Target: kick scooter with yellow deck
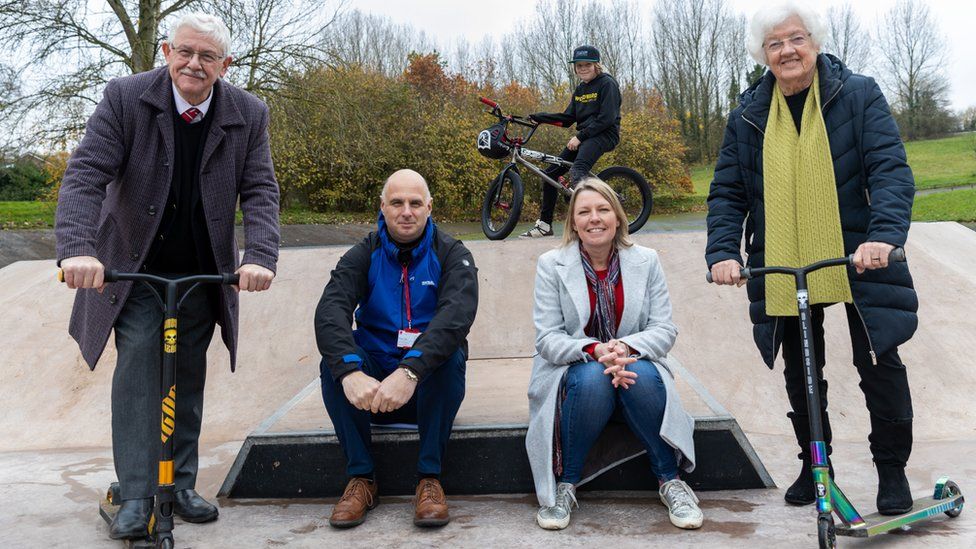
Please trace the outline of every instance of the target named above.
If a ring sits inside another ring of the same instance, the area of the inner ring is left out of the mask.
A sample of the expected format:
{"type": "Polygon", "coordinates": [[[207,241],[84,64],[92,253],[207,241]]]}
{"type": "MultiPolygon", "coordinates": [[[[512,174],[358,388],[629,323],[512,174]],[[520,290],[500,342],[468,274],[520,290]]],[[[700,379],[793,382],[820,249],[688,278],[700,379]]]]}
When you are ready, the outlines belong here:
{"type": "MultiPolygon", "coordinates": [[[[176,354],[178,335],[178,313],[184,299],[201,284],[237,284],[239,280],[238,274],[195,275],[171,279],[146,273],[125,273],[107,270],[104,277],[106,283],[128,281],[145,283],[152,292],[164,312],[162,336],[162,360],[160,377],[161,417],[161,450],[158,474],[158,488],[145,539],[123,540],[127,548],[143,548],[172,549],[175,545],[173,534],[173,516],[175,497],[173,447],[173,435],[175,430],[176,400],[176,354]],[[179,285],[191,285],[182,295],[178,295],[179,285]],[[165,289],[162,298],[153,283],[160,285],[165,289]]],[[[99,513],[110,525],[121,505],[118,483],[114,481],[99,506],[99,513]]],[[[64,281],[63,272],[59,270],[59,281],[64,281]]]]}
{"type": "MultiPolygon", "coordinates": [[[[915,499],[909,512],[898,515],[882,515],[878,513],[862,516],[830,477],[820,409],[820,393],[815,385],[817,377],[815,367],[817,363],[813,342],[808,295],[807,276],[814,271],[833,266],[852,266],[854,262],[852,254],[844,258],[828,259],[801,268],[777,267],[743,268],[739,273],[744,280],[768,274],[785,274],[795,277],[802,346],[803,365],[811,432],[811,463],[816,494],[817,517],[819,547],[823,549],[836,547],[836,536],[867,537],[898,529],[943,513],[953,518],[961,513],[965,501],[958,486],[946,476],[939,479],[931,496],[915,499]],[[843,524],[835,525],[834,518],[835,513],[843,524]]],[[[894,248],[889,255],[889,262],[905,262],[904,248],[894,248]]],[[[707,282],[712,283],[711,272],[706,275],[707,282]]]]}

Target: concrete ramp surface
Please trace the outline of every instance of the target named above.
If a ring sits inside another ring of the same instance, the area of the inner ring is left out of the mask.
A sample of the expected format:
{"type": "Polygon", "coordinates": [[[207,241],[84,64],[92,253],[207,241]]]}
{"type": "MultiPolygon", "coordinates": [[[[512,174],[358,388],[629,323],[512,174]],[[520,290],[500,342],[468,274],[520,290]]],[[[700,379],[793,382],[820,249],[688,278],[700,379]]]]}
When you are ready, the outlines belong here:
{"type": "MultiPolygon", "coordinates": [[[[95,372],[90,372],[66,331],[73,293],[56,282],[54,261],[26,261],[0,269],[0,371],[5,405],[0,424],[0,483],[13,488],[0,498],[5,509],[21,508],[28,499],[45,503],[0,519],[0,529],[19,546],[58,543],[60,528],[77,527],[86,541],[63,546],[110,546],[105,527],[96,523],[94,499],[112,479],[109,398],[115,356],[111,340],[95,372]],[[49,524],[54,516],[63,516],[60,526],[49,524]]],[[[972,345],[976,339],[976,233],[956,223],[914,224],[906,247],[920,302],[918,333],[899,350],[908,368],[914,401],[916,450],[908,471],[916,494],[926,491],[941,471],[950,474],[966,492],[976,495],[976,467],[970,455],[976,450],[976,360],[972,345]]],[[[319,359],[312,327],[313,312],[329,274],[345,247],[284,249],[272,291],[241,296],[241,338],[238,372],[231,375],[226,351],[217,337],[211,348],[204,416],[201,491],[212,498],[246,436],[318,377],[319,359]]],[[[667,276],[679,334],[673,355],[742,426],[780,487],[791,483],[797,469],[780,362],[772,373],[763,364],[752,340],[745,290],[705,284],[704,232],[637,234],[636,242],[658,250],[667,276]]],[[[300,546],[373,544],[399,539],[406,544],[517,545],[549,544],[553,539],[534,531],[534,499],[504,498],[490,503],[476,498],[458,501],[458,513],[472,516],[428,537],[414,531],[405,538],[389,537],[383,532],[407,527],[407,500],[397,501],[357,533],[368,538],[341,537],[323,524],[330,506],[312,502],[298,506],[273,502],[243,506],[222,500],[222,518],[214,525],[177,528],[196,547],[289,545],[300,546]],[[497,507],[498,517],[473,515],[497,507]]],[[[580,522],[578,533],[588,532],[592,542],[640,545],[641,535],[668,534],[669,544],[728,546],[757,539],[770,546],[808,544],[816,537],[811,508],[786,508],[781,505],[782,490],[711,493],[703,499],[707,524],[714,518],[715,529],[695,535],[669,530],[662,509],[651,497],[620,507],[595,495],[583,508],[610,522],[654,504],[653,520],[664,528],[635,531],[632,525],[616,531],[580,522]]],[[[537,256],[558,244],[552,240],[469,243],[478,265],[483,298],[470,340],[472,360],[516,359],[523,364],[533,354],[532,291],[537,256]]],[[[867,450],[868,417],[857,382],[842,308],[830,307],[826,319],[827,374],[835,439],[835,461],[857,506],[872,507],[876,486],[867,450]]],[[[958,520],[919,530],[924,537],[887,536],[894,545],[914,546],[927,540],[948,547],[971,547],[976,541],[976,520],[968,509],[958,520]]],[[[516,417],[526,411],[525,390],[490,396],[505,413],[516,417]]],[[[307,422],[317,422],[314,404],[297,407],[307,422]]],[[[462,416],[478,418],[479,410],[462,408],[462,416]]]]}

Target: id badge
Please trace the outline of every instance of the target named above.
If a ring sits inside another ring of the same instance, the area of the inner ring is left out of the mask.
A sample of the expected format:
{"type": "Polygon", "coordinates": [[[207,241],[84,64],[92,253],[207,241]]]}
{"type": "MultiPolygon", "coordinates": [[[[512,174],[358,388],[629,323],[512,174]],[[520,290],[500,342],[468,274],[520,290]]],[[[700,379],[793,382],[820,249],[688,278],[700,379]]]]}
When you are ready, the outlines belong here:
{"type": "Polygon", "coordinates": [[[411,349],[414,344],[422,332],[417,329],[402,329],[398,331],[397,347],[401,349],[411,349]]]}

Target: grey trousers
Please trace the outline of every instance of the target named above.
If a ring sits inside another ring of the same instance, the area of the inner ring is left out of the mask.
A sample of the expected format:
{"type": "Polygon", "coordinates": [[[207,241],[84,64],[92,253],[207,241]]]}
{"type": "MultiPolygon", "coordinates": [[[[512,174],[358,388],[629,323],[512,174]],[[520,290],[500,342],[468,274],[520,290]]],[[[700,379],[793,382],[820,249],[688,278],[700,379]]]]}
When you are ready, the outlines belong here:
{"type": "MultiPolygon", "coordinates": [[[[164,313],[149,289],[142,283],[135,283],[114,327],[118,358],[113,380],[111,397],[113,454],[123,500],[154,497],[158,482],[158,467],[161,451],[161,326],[164,313]]],[[[204,386],[207,366],[206,353],[213,336],[215,321],[213,309],[207,296],[208,287],[198,287],[184,302],[178,316],[178,332],[176,382],[176,426],[174,436],[175,486],[177,490],[195,487],[198,463],[198,441],[202,419],[204,386]]]]}

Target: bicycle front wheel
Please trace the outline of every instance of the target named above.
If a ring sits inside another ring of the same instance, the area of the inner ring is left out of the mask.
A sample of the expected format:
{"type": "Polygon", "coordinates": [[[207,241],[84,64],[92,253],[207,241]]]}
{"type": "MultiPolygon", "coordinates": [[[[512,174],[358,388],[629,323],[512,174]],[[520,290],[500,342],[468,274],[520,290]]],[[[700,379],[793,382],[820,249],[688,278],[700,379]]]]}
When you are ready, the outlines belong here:
{"type": "Polygon", "coordinates": [[[518,222],[523,204],[524,188],[521,178],[515,170],[509,169],[494,180],[490,186],[483,202],[481,218],[483,232],[489,240],[501,240],[507,237],[514,229],[518,222]]]}
{"type": "Polygon", "coordinates": [[[600,172],[597,177],[608,184],[617,194],[628,220],[628,229],[630,234],[637,232],[648,221],[652,208],[652,192],[649,184],[645,178],[635,170],[620,166],[612,166],[600,172]]]}

